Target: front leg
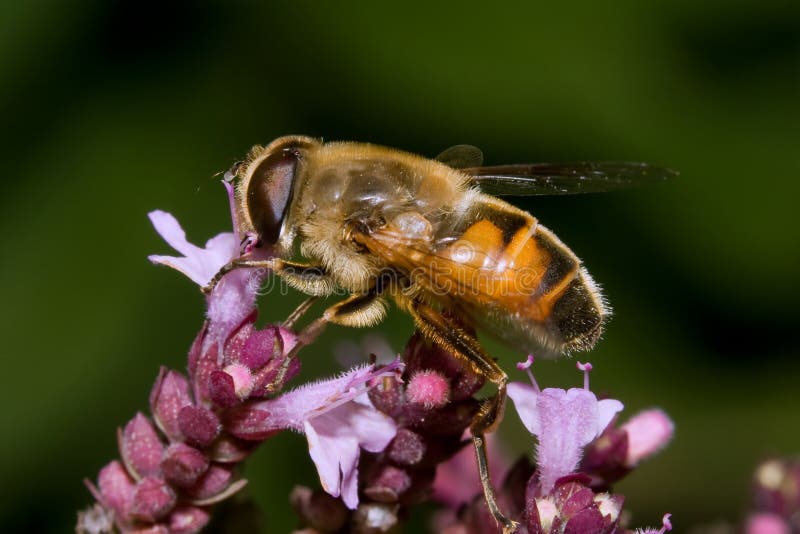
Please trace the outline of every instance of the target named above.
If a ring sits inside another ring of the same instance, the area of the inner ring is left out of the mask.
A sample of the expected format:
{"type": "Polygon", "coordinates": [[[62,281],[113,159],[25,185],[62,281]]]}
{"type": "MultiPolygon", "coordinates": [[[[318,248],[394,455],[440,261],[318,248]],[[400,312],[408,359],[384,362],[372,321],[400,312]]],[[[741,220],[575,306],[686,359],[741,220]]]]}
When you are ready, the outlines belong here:
{"type": "Polygon", "coordinates": [[[205,294],[209,294],[224,276],[231,271],[241,268],[261,268],[268,269],[286,281],[288,285],[304,293],[314,296],[324,296],[332,293],[335,285],[331,277],[321,266],[288,261],[277,258],[272,258],[264,260],[260,260],[245,258],[238,258],[231,261],[220,269],[206,286],[202,289],[205,294]]]}

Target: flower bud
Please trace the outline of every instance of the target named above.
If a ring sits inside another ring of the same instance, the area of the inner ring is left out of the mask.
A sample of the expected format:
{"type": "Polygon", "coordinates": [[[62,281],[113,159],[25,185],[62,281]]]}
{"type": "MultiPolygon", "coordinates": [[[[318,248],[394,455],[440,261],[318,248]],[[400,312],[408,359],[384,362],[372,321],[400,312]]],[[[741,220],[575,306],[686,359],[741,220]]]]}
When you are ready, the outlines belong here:
{"type": "Polygon", "coordinates": [[[136,486],[134,491],[130,513],[131,516],[142,521],[155,522],[164,517],[174,508],[176,501],[176,495],[170,486],[162,479],[154,477],[145,477],[136,486]]]}
{"type": "Polygon", "coordinates": [[[128,473],[120,462],[116,460],[111,462],[102,469],[98,476],[98,490],[101,502],[114,511],[117,517],[127,517],[133,499],[134,489],[134,482],[128,473]]]}
{"type": "Polygon", "coordinates": [[[210,513],[206,510],[198,507],[190,506],[179,506],[170,514],[169,521],[169,532],[172,534],[194,534],[199,532],[206,526],[210,519],[210,513]]]}
{"type": "Polygon", "coordinates": [[[157,475],[162,455],[164,450],[164,446],[149,420],[140,411],[125,427],[124,431],[119,434],[119,448],[122,459],[131,474],[138,478],[157,475]]]}
{"type": "Polygon", "coordinates": [[[178,414],[183,407],[192,405],[192,400],[189,393],[189,384],[187,379],[180,373],[162,368],[161,372],[154,386],[150,396],[151,411],[157,425],[171,441],[179,441],[183,439],[178,422],[178,414]]]}
{"type": "Polygon", "coordinates": [[[387,448],[387,453],[390,459],[397,464],[410,466],[419,463],[422,459],[426,450],[425,444],[422,437],[418,434],[406,428],[400,428],[394,439],[387,448]]]}
{"type": "Polygon", "coordinates": [[[193,406],[185,406],[178,414],[178,422],[180,431],[184,434],[189,442],[202,447],[211,444],[221,431],[221,424],[216,414],[205,408],[193,406]]]}
{"type": "Polygon", "coordinates": [[[415,373],[408,382],[406,389],[406,394],[408,401],[415,404],[419,404],[429,409],[434,408],[441,408],[449,402],[450,396],[450,386],[446,378],[441,374],[433,370],[423,370],[415,373]]]}
{"type": "Polygon", "coordinates": [[[200,451],[183,443],[174,443],[168,447],[161,462],[161,468],[165,478],[172,484],[178,487],[189,487],[197,483],[199,479],[209,467],[209,459],[200,451]]]}

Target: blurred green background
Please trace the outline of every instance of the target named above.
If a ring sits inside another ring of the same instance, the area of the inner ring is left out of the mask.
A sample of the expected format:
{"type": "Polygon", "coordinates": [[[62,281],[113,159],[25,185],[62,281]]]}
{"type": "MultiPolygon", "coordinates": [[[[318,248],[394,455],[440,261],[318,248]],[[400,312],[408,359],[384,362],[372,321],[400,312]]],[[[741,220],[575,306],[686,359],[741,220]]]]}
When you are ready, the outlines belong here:
{"type": "MultiPolygon", "coordinates": [[[[0,223],[9,243],[2,260],[3,371],[0,380],[0,477],[5,488],[0,513],[4,532],[66,532],[73,528],[75,511],[91,501],[81,482],[116,455],[115,428],[147,405],[147,395],[160,364],[183,369],[186,350],[202,321],[203,301],[196,287],[177,273],[148,264],[146,255],[170,251],[151,229],[145,213],[158,207],[176,214],[195,243],[228,229],[227,203],[215,173],[226,169],[251,146],[290,133],[385,144],[432,156],[453,143],[480,145],[488,163],[564,160],[641,160],[677,168],[681,177],[664,186],[615,194],[517,201],[569,243],[604,287],[616,314],[594,354],[593,386],[624,401],[627,415],[656,404],[676,419],[674,444],[619,485],[636,525],[659,524],[662,513],[671,511],[678,530],[722,520],[737,521],[746,510],[751,469],[765,455],[800,453],[798,314],[800,246],[797,218],[800,165],[800,3],[775,1],[532,2],[525,5],[295,2],[257,3],[12,0],[0,5],[0,156],[5,174],[0,223]]],[[[249,491],[259,505],[265,532],[287,532],[295,522],[286,497],[294,482],[316,484],[303,436],[286,434],[269,441],[248,464],[249,491]]],[[[304,351],[304,377],[325,376],[339,369],[331,354],[338,339],[360,340],[367,332],[332,327],[320,343],[304,351]]],[[[580,383],[572,361],[538,364],[539,383],[564,387],[580,383]]],[[[407,319],[394,313],[379,329],[398,351],[412,329],[407,319]]],[[[261,308],[265,319],[279,321],[299,299],[265,296],[261,308]]],[[[515,455],[530,448],[512,411],[503,430],[515,455]]],[[[509,370],[522,355],[491,345],[509,370]]]]}

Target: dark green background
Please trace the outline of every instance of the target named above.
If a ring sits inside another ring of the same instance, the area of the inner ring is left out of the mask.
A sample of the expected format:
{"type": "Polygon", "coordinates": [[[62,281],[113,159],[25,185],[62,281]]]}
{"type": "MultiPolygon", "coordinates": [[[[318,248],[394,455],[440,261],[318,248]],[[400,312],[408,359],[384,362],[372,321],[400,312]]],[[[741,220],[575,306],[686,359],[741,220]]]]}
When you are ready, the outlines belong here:
{"type": "MultiPolygon", "coordinates": [[[[384,143],[431,156],[456,142],[482,146],[488,163],[586,159],[649,161],[681,170],[681,177],[661,187],[608,195],[519,201],[575,249],[604,288],[616,312],[604,339],[592,355],[594,388],[623,400],[627,414],[651,405],[663,406],[676,420],[675,443],[619,486],[637,525],[659,523],[662,512],[671,511],[678,529],[722,519],[737,520],[745,511],[752,468],[762,456],[800,452],[797,342],[800,252],[797,217],[800,169],[800,14],[797,2],[676,1],[603,3],[531,2],[525,5],[293,2],[270,4],[14,0],[0,6],[0,155],[3,171],[2,337],[0,519],[4,531],[66,532],[74,525],[74,511],[91,500],[80,482],[116,455],[115,428],[143,408],[160,364],[183,369],[186,350],[202,320],[202,298],[196,287],[177,273],[149,265],[145,255],[169,251],[151,229],[145,213],[159,207],[177,215],[197,243],[229,227],[226,200],[215,176],[254,145],[288,133],[384,143]]],[[[251,493],[260,505],[266,532],[286,532],[294,522],[285,497],[294,482],[315,483],[302,436],[285,434],[267,443],[248,464],[251,493]]],[[[305,377],[325,376],[337,370],[331,349],[339,338],[360,339],[366,332],[333,327],[319,344],[304,351],[305,377]]],[[[580,383],[572,361],[538,364],[540,384],[566,387],[580,383]]],[[[394,314],[380,329],[398,350],[410,332],[409,321],[394,314]]],[[[280,320],[298,299],[265,296],[261,309],[268,320],[280,320]]],[[[531,449],[511,412],[503,428],[515,453],[531,449]]],[[[492,346],[509,370],[523,356],[492,346]]]]}

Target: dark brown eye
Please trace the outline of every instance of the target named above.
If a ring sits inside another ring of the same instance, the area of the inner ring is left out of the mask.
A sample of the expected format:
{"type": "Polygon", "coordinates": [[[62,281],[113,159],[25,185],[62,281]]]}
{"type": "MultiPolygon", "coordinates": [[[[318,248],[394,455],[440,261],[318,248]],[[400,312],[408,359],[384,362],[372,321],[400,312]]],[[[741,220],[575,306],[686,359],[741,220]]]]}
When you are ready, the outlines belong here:
{"type": "Polygon", "coordinates": [[[291,197],[296,168],[300,156],[297,148],[284,148],[267,155],[263,160],[255,162],[247,192],[247,203],[252,223],[264,244],[275,244],[278,240],[282,224],[286,214],[291,197]]]}

